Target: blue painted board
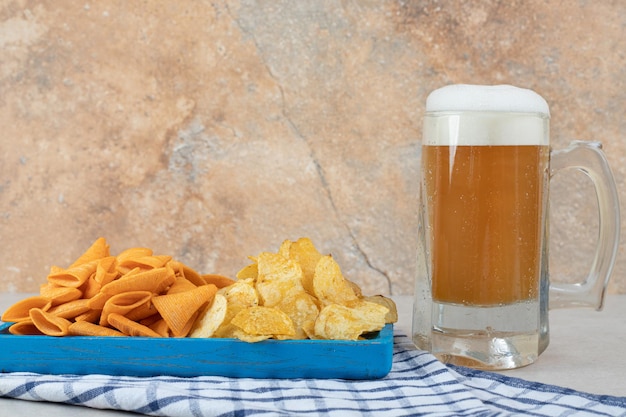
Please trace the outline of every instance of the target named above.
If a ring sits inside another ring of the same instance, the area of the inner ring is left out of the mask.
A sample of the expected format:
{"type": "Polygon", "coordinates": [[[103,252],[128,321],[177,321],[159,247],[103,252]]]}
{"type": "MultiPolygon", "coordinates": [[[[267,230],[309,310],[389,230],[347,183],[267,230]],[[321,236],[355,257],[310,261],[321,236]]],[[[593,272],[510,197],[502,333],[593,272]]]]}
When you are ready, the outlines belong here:
{"type": "Polygon", "coordinates": [[[266,378],[317,378],[374,379],[385,377],[391,369],[393,348],[393,325],[389,324],[371,338],[357,341],[317,340],[269,340],[253,343],[244,342],[237,339],[199,338],[94,337],[90,336],[70,336],[62,337],[40,336],[16,336],[8,333],[9,322],[0,325],[0,372],[32,372],[46,374],[99,374],[147,377],[161,375],[186,377],[201,376],[216,376],[266,378]]]}

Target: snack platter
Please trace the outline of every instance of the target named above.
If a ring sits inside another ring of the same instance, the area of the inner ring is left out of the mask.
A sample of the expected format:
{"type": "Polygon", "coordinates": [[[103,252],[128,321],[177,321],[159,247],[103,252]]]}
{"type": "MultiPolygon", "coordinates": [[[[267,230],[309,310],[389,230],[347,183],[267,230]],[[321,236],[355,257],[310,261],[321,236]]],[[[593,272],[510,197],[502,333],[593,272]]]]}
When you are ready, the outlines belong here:
{"type": "Polygon", "coordinates": [[[372,334],[370,338],[357,341],[327,340],[269,340],[253,343],[227,338],[165,338],[80,336],[64,337],[42,336],[16,336],[8,332],[11,323],[1,323],[0,328],[0,372],[30,372],[46,374],[98,374],[146,377],[162,375],[179,377],[216,376],[262,378],[311,378],[376,379],[384,377],[391,370],[393,349],[393,324],[388,324],[380,331],[372,334]]]}

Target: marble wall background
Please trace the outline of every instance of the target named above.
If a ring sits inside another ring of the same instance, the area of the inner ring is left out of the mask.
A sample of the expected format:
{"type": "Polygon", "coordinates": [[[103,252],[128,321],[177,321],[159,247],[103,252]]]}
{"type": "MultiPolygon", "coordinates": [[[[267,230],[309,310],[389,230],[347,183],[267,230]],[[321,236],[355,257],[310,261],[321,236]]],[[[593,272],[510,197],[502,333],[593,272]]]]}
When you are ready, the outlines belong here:
{"type": "MultiPolygon", "coordinates": [[[[417,184],[423,106],[428,92],[449,83],[507,83],[534,89],[551,105],[554,148],[564,148],[573,138],[602,140],[625,202],[626,4],[622,1],[466,1],[446,0],[410,1],[328,0],[320,1],[220,0],[134,1],[2,0],[0,4],[0,291],[36,291],[52,265],[66,266],[99,236],[106,237],[115,253],[132,246],[146,246],[161,254],[170,254],[203,272],[231,275],[248,263],[247,256],[277,247],[285,238],[311,237],[321,251],[334,254],[346,275],[363,286],[367,293],[411,294],[415,272],[417,184]]],[[[556,176],[553,187],[552,254],[554,276],[568,280],[580,279],[589,263],[597,228],[593,192],[582,174],[556,176]]],[[[610,291],[626,293],[626,259],[621,245],[610,291]]]]}

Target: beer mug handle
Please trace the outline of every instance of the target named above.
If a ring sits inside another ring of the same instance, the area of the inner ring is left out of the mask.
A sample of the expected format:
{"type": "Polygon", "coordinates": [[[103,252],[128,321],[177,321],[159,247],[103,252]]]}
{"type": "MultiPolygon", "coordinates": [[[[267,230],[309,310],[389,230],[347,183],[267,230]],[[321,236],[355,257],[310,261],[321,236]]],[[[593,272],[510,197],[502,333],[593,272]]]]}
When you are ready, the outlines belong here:
{"type": "Polygon", "coordinates": [[[584,306],[592,307],[598,310],[602,309],[606,290],[613,268],[618,249],[620,229],[620,212],[618,196],[615,182],[600,142],[573,141],[569,147],[562,150],[552,151],[550,165],[550,178],[562,169],[576,169],[587,175],[593,182],[597,197],[599,212],[599,229],[598,240],[595,253],[590,272],[582,282],[571,284],[550,282],[549,299],[549,307],[554,308],[584,306]]]}

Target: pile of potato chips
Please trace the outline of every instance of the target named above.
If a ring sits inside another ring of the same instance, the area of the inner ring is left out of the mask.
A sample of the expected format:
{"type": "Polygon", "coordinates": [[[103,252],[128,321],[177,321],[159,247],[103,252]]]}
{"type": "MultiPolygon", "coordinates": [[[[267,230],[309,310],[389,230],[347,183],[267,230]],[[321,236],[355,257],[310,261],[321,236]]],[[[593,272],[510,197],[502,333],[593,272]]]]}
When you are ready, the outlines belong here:
{"type": "Polygon", "coordinates": [[[320,254],[309,238],[301,238],[296,241],[285,240],[276,253],[264,252],[250,259],[254,262],[237,273],[237,282],[219,290],[207,312],[197,321],[190,337],[233,337],[250,342],[272,338],[277,339],[320,339],[357,340],[362,334],[381,330],[385,324],[397,321],[396,307],[392,300],[383,296],[365,297],[358,286],[344,277],[339,266],[332,256],[320,254]]]}
{"type": "Polygon", "coordinates": [[[13,334],[63,336],[81,335],[110,336],[237,338],[250,343],[267,339],[324,339],[357,340],[364,334],[377,331],[397,320],[396,306],[391,299],[382,296],[364,297],[358,286],[343,277],[339,266],[331,255],[321,255],[308,238],[283,242],[277,253],[264,252],[251,258],[254,262],[238,272],[236,280],[213,274],[202,275],[169,256],[155,255],[148,248],[130,248],[115,256],[111,255],[105,238],[98,238],[89,249],[67,268],[53,267],[38,295],[17,302],[2,314],[2,321],[16,322],[8,330],[13,334]]]}

